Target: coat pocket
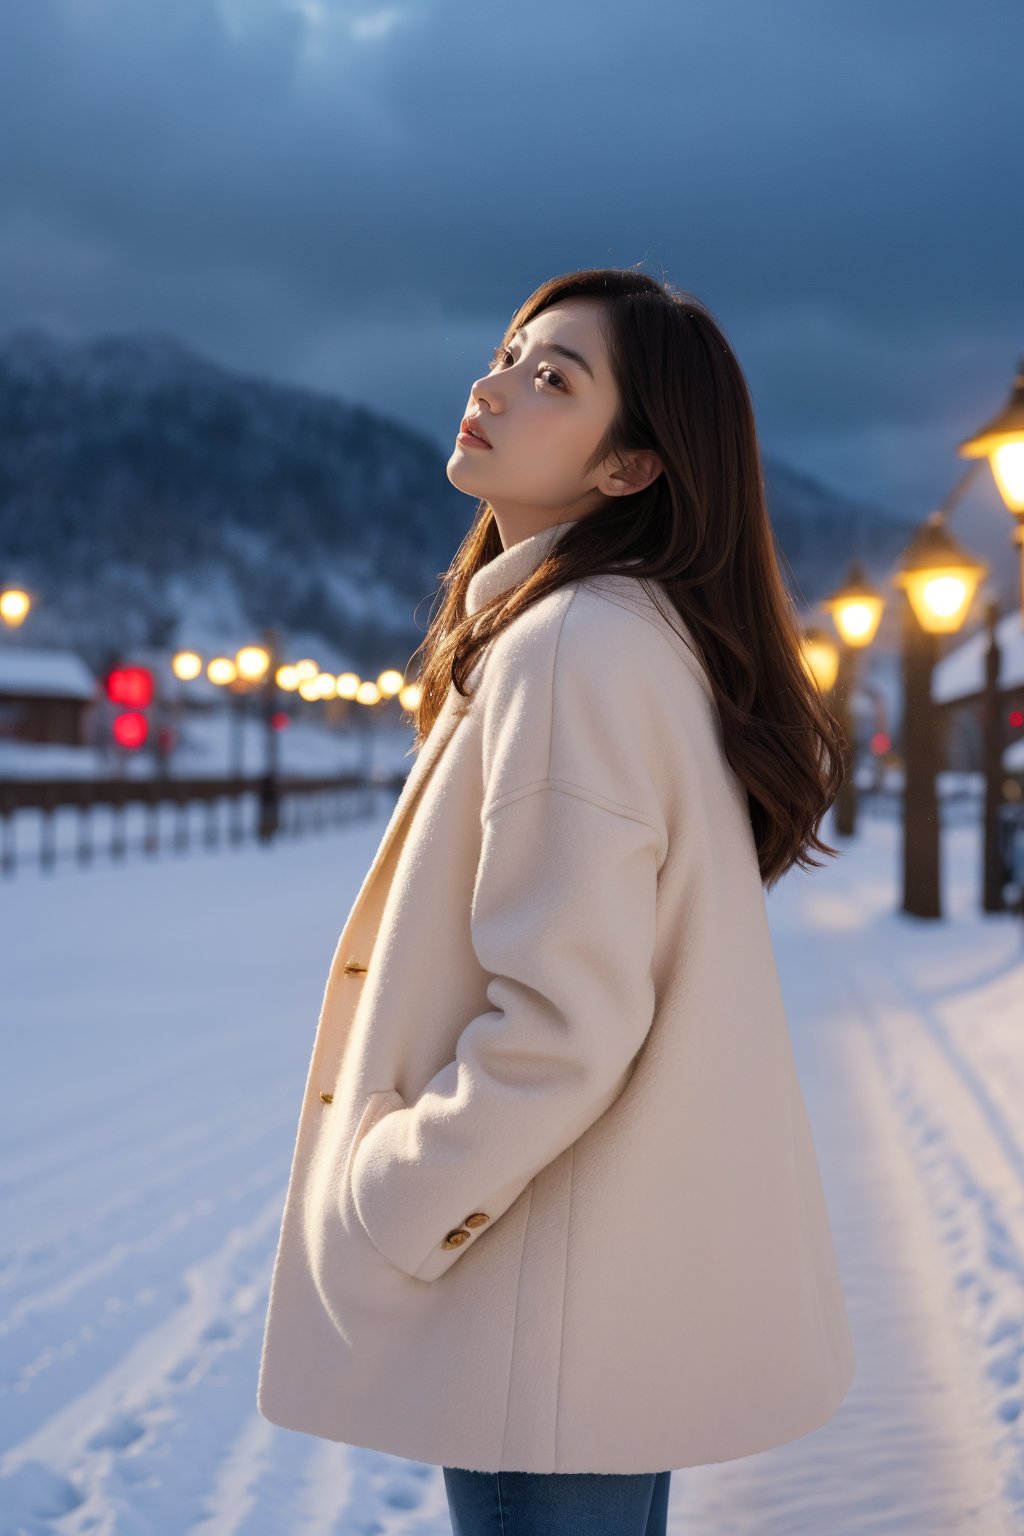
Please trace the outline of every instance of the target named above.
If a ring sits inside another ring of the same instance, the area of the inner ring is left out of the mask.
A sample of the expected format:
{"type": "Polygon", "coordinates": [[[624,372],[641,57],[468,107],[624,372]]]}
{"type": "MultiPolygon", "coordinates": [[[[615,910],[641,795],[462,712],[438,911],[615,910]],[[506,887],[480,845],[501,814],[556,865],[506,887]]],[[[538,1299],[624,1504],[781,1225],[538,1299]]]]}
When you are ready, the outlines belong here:
{"type": "Polygon", "coordinates": [[[377,1122],[392,1110],[407,1107],[404,1100],[396,1090],[390,1089],[371,1092],[366,1101],[352,1137],[345,1161],[343,1181],[347,1199],[351,1201],[350,1186],[350,1177],[353,1160],[361,1140],[377,1122]]]}

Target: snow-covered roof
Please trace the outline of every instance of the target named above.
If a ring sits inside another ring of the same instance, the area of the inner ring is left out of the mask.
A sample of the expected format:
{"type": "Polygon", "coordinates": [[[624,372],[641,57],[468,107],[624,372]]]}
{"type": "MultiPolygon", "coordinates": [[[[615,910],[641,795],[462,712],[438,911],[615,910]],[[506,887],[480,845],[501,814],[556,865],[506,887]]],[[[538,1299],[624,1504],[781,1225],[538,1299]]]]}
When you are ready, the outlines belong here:
{"type": "Polygon", "coordinates": [[[90,700],[96,696],[98,683],[83,659],[73,651],[53,648],[47,649],[0,643],[0,695],[42,696],[90,700]]]}
{"type": "MultiPolygon", "coordinates": [[[[987,629],[983,626],[976,630],[968,639],[937,662],[932,673],[932,698],[935,703],[950,703],[975,697],[983,693],[985,674],[985,655],[988,645],[987,629]]],[[[1003,614],[997,622],[996,637],[1001,651],[999,685],[1002,691],[1024,686],[1024,628],[1020,609],[1003,614]]]]}

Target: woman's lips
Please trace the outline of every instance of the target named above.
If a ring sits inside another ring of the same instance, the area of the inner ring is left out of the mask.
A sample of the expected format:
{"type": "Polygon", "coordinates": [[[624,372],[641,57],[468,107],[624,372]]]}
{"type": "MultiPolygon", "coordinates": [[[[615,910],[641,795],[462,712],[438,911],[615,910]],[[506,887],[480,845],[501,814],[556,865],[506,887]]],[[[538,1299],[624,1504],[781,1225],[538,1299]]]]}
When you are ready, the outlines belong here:
{"type": "Polygon", "coordinates": [[[457,436],[457,441],[466,445],[474,445],[488,450],[492,445],[486,442],[480,437],[464,429],[461,428],[457,436]]]}

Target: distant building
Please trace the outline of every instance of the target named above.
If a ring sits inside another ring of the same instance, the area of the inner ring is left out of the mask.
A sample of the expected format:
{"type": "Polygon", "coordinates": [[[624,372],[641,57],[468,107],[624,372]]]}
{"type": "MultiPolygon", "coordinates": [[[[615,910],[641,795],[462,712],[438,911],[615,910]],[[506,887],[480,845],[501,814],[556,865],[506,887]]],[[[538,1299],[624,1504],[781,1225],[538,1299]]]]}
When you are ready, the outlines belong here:
{"type": "MultiPolygon", "coordinates": [[[[988,638],[985,626],[980,626],[961,644],[944,655],[935,665],[932,676],[932,700],[948,717],[948,767],[967,771],[982,771],[982,706],[988,638]]],[[[1021,610],[1004,613],[997,622],[996,637],[1000,649],[999,694],[1007,746],[1004,755],[1004,767],[1012,774],[1024,773],[1024,629],[1021,610]]]]}
{"type": "Polygon", "coordinates": [[[0,740],[77,746],[87,744],[87,713],[102,691],[99,682],[79,655],[70,650],[34,648],[0,643],[0,740]]]}

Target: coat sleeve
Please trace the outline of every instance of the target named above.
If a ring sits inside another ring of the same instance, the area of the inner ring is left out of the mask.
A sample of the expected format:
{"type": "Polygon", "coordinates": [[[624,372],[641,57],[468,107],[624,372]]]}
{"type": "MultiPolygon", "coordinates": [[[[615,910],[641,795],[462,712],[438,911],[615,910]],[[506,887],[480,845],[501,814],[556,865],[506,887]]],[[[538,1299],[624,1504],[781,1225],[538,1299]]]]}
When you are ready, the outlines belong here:
{"type": "Polygon", "coordinates": [[[514,624],[501,636],[481,683],[484,800],[469,936],[486,975],[489,1008],[468,1022],[457,1039],[453,1058],[425,1086],[415,1103],[391,1109],[358,1140],[348,1175],[356,1216],[382,1255],[415,1279],[438,1279],[489,1231],[532,1179],[587,1130],[622,1092],[653,1019],[657,881],[668,846],[665,773],[677,780],[677,764],[663,764],[665,709],[673,707],[645,659],[649,624],[631,625],[621,610],[561,594],[531,624],[514,624]]]}
{"type": "Polygon", "coordinates": [[[495,804],[486,820],[471,917],[472,942],[481,964],[492,976],[485,991],[493,1007],[469,1022],[456,1043],[455,1059],[433,1076],[415,1103],[385,1115],[360,1142],[351,1169],[353,1204],[368,1236],[384,1256],[412,1277],[438,1278],[503,1214],[535,1175],[578,1138],[618,1096],[652,1022],[654,1009],[653,959],[657,873],[663,837],[657,827],[574,787],[547,782],[495,804]],[[449,1232],[464,1227],[469,1234],[458,1247],[442,1247],[449,1232]],[[483,1214],[488,1220],[465,1227],[467,1217],[483,1214]]]}

